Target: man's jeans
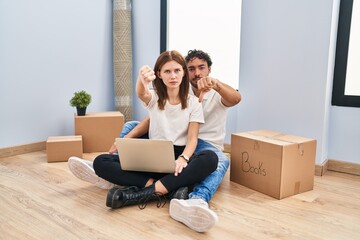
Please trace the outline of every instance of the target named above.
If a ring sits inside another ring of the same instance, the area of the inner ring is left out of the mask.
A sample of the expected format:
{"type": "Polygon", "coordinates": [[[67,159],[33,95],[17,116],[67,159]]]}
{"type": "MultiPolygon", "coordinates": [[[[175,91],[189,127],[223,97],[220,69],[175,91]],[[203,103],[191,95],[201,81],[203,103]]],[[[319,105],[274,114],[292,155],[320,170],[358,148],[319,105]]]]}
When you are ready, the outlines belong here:
{"type": "MultiPolygon", "coordinates": [[[[194,153],[198,153],[204,150],[211,150],[217,154],[218,158],[218,165],[217,169],[213,172],[206,178],[204,180],[194,187],[193,192],[189,193],[189,198],[199,198],[209,202],[212,197],[220,184],[228,169],[229,165],[229,160],[223,152],[211,144],[201,139],[198,139],[198,143],[194,153]]],[[[120,135],[121,139],[140,123],[137,121],[130,121],[125,123],[122,131],[120,135]]],[[[139,138],[148,138],[147,134],[144,135],[139,138]]]]}

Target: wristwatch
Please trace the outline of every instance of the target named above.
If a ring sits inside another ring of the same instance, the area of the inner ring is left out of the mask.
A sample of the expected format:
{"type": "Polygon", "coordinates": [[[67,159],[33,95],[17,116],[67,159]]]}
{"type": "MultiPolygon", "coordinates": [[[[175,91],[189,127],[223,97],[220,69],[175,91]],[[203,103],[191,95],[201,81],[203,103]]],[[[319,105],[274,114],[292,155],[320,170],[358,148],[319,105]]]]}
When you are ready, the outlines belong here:
{"type": "Polygon", "coordinates": [[[189,163],[189,157],[185,156],[187,155],[182,154],[178,157],[181,157],[185,159],[187,163],[188,161],[189,163]]]}

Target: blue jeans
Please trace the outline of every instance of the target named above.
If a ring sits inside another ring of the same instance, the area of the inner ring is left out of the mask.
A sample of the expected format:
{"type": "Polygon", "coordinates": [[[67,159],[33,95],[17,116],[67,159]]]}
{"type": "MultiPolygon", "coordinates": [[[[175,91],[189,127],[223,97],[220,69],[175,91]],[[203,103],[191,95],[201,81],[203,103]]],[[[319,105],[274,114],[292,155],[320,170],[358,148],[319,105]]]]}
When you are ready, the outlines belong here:
{"type": "MultiPolygon", "coordinates": [[[[202,199],[207,202],[212,198],[221,182],[227,171],[229,166],[230,161],[224,153],[220,150],[211,144],[201,139],[198,139],[198,143],[194,153],[199,153],[200,151],[207,150],[211,150],[217,154],[218,158],[218,164],[217,169],[213,172],[201,182],[195,186],[193,190],[189,195],[190,199],[198,198],[202,199]]],[[[137,121],[130,121],[125,123],[120,135],[121,139],[140,123],[137,121]]],[[[147,133],[140,138],[148,138],[147,133]]]]}
{"type": "MultiPolygon", "coordinates": [[[[126,135],[139,124],[139,121],[129,121],[125,123],[123,127],[122,132],[120,134],[120,138],[122,138],[126,135]]],[[[137,138],[143,138],[147,139],[149,138],[148,134],[146,134],[137,138]]]]}

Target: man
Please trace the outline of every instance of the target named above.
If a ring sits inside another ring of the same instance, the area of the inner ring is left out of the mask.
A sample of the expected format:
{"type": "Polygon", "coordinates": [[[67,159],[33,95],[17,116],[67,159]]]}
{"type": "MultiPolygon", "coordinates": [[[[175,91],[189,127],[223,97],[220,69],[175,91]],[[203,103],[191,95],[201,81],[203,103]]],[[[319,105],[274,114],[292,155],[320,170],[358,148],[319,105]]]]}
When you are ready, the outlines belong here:
{"type": "Polygon", "coordinates": [[[226,131],[226,122],[228,109],[241,101],[241,97],[240,93],[231,87],[215,78],[210,77],[212,62],[210,56],[206,53],[200,50],[190,50],[185,58],[187,64],[192,91],[195,96],[199,97],[199,101],[202,101],[205,123],[200,126],[198,139],[198,144],[195,152],[209,149],[215,152],[218,156],[218,168],[204,180],[196,186],[190,194],[188,200],[184,200],[172,199],[170,203],[170,216],[175,219],[183,223],[194,230],[201,232],[208,231],[217,221],[217,216],[208,207],[208,203],[213,196],[224,176],[229,166],[229,160],[223,152],[223,147],[226,131]],[[197,212],[200,217],[194,216],[193,212],[197,212]]]}
{"type": "MultiPolygon", "coordinates": [[[[223,147],[226,131],[226,121],[228,109],[241,101],[241,96],[239,92],[228,85],[216,79],[209,76],[211,70],[212,62],[210,56],[206,53],[200,50],[190,50],[185,58],[187,64],[191,86],[190,94],[197,96],[202,103],[204,115],[205,123],[200,126],[198,144],[195,153],[208,149],[214,151],[218,157],[218,168],[204,180],[194,187],[193,191],[188,196],[189,199],[185,200],[175,198],[171,200],[169,211],[172,218],[183,223],[193,230],[200,232],[205,232],[215,225],[218,220],[216,213],[209,209],[208,203],[213,196],[227,171],[229,166],[229,160],[223,152],[223,147]]],[[[109,188],[113,185],[98,177],[91,168],[88,163],[83,163],[78,159],[69,159],[69,166],[75,176],[104,188],[109,188]],[[72,165],[77,167],[71,167],[72,165]]],[[[133,121],[125,124],[122,132],[121,137],[135,137],[146,136],[149,126],[149,117],[139,123],[133,121]]],[[[113,144],[108,153],[116,153],[116,148],[113,144]]]]}

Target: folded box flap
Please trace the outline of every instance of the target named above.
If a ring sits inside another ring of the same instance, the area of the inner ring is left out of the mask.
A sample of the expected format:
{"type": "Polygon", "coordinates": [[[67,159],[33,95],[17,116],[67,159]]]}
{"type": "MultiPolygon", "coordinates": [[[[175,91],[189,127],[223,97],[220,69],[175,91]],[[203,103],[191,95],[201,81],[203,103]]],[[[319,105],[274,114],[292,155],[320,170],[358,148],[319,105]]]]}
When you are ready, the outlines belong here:
{"type": "Polygon", "coordinates": [[[292,135],[285,134],[280,132],[268,130],[256,130],[258,131],[253,131],[236,134],[237,135],[247,137],[252,139],[271,143],[279,145],[283,145],[298,144],[313,141],[315,140],[303,137],[292,135]]]}

